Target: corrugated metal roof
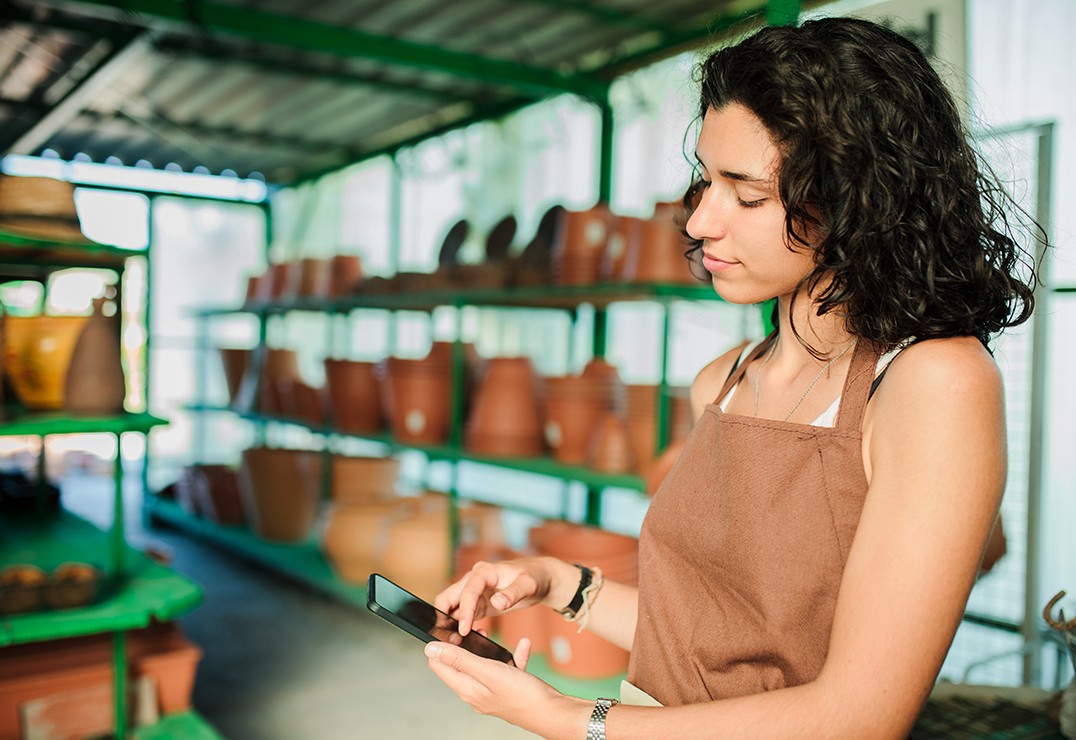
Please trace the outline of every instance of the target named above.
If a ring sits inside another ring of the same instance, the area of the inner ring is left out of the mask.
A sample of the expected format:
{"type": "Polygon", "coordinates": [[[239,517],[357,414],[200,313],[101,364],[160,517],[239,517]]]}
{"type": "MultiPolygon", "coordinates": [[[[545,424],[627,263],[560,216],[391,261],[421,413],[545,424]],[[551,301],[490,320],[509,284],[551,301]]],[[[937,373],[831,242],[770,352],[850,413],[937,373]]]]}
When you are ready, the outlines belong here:
{"type": "Polygon", "coordinates": [[[284,184],[338,167],[469,120],[498,115],[562,91],[598,98],[614,76],[684,47],[704,42],[712,30],[754,12],[764,13],[768,3],[748,0],[455,0],[0,0],[0,152],[32,155],[51,149],[67,160],[81,154],[99,162],[113,156],[130,165],[142,159],[159,168],[173,162],[188,171],[201,166],[215,174],[230,169],[242,177],[259,171],[271,182],[284,184]]]}

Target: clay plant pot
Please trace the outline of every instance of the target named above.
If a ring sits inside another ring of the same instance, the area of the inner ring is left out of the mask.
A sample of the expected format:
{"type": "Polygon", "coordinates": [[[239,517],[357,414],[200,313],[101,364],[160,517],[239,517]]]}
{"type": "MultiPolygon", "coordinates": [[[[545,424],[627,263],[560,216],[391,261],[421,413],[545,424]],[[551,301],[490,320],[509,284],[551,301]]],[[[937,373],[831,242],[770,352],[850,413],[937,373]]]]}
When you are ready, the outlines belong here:
{"type": "Polygon", "coordinates": [[[89,319],[83,316],[44,316],[26,317],[6,316],[4,322],[4,368],[20,401],[29,410],[61,410],[64,405],[64,389],[67,373],[77,341],[89,319]]]}
{"type": "Polygon", "coordinates": [[[161,715],[171,715],[191,710],[191,698],[198,664],[202,657],[202,651],[198,646],[187,640],[175,623],[157,623],[149,628],[132,632],[130,663],[136,675],[153,677],[157,688],[157,696],[161,715]]]}
{"type": "Polygon", "coordinates": [[[654,283],[697,284],[697,280],[691,273],[688,262],[684,255],[688,246],[683,234],[671,217],[656,216],[641,223],[640,237],[634,251],[628,253],[624,265],[624,277],[627,282],[654,283]]]}
{"type": "Polygon", "coordinates": [[[540,455],[544,449],[539,380],[529,357],[500,357],[487,360],[485,373],[477,392],[466,430],[467,449],[481,455],[519,457],[540,455]]]}
{"type": "Polygon", "coordinates": [[[599,275],[602,282],[624,282],[625,269],[629,256],[637,252],[642,230],[642,219],[624,216],[613,216],[611,222],[610,232],[599,271],[599,275]]]}
{"type": "Polygon", "coordinates": [[[672,442],[653,460],[642,469],[647,494],[653,496],[659,489],[662,483],[677,462],[686,444],[686,439],[682,438],[672,442]]]}
{"type": "Polygon", "coordinates": [[[330,277],[328,283],[328,296],[334,298],[345,297],[355,292],[362,282],[364,276],[360,257],[356,255],[336,255],[331,258],[329,267],[330,277]]]}
{"type": "Polygon", "coordinates": [[[615,412],[606,412],[594,430],[587,459],[588,466],[597,471],[614,474],[628,473],[634,470],[637,464],[627,424],[623,417],[615,412]]]}
{"type": "Polygon", "coordinates": [[[223,526],[237,526],[245,523],[245,514],[236,471],[226,465],[202,465],[195,467],[195,484],[194,493],[198,510],[202,516],[223,526]]]}
{"type": "Polygon", "coordinates": [[[553,556],[568,561],[601,568],[606,578],[634,585],[638,578],[638,539],[606,530],[570,523],[553,521],[532,528],[530,535],[531,546],[540,554],[553,556]]]}
{"type": "Polygon", "coordinates": [[[64,410],[73,416],[109,416],[123,413],[126,394],[126,382],[121,358],[120,337],[120,318],[118,312],[112,316],[106,316],[104,311],[107,301],[102,298],[94,301],[93,312],[80,333],[71,355],[64,381],[64,410]]]}
{"type": "Polygon", "coordinates": [[[580,679],[597,679],[614,677],[627,671],[629,656],[628,652],[588,631],[578,632],[578,625],[568,622],[555,612],[543,610],[548,626],[548,659],[551,668],[562,675],[580,679]]]}
{"type": "Polygon", "coordinates": [[[333,570],[339,578],[350,583],[365,584],[370,573],[379,570],[391,523],[402,514],[401,504],[398,500],[361,505],[334,503],[326,508],[320,540],[320,547],[333,570]]]}
{"type": "Polygon", "coordinates": [[[447,510],[437,512],[422,512],[395,520],[390,524],[380,566],[382,573],[413,593],[431,602],[443,587],[451,572],[451,552],[447,510]]]}
{"type": "Polygon", "coordinates": [[[282,542],[299,542],[305,540],[313,529],[317,513],[320,477],[320,453],[306,451],[274,448],[251,448],[243,451],[240,483],[246,517],[254,533],[266,540],[282,542]]]}
{"type": "Polygon", "coordinates": [[[384,427],[381,411],[381,383],[378,377],[377,364],[334,359],[326,359],[324,363],[329,404],[329,414],[335,429],[343,433],[360,435],[377,433],[384,427]]]}
{"type": "Polygon", "coordinates": [[[605,204],[599,204],[586,211],[565,211],[562,218],[560,239],[554,249],[552,269],[553,282],[562,285],[578,285],[595,284],[598,280],[611,225],[612,215],[605,204]]]}
{"type": "MultiPolygon", "coordinates": [[[[660,388],[654,385],[633,385],[626,387],[627,411],[626,418],[633,451],[640,470],[645,470],[654,459],[657,447],[658,400],[660,388]]],[[[688,388],[670,388],[668,403],[666,429],[667,439],[669,443],[685,438],[690,432],[693,422],[688,388]]]]}
{"type": "Polygon", "coordinates": [[[386,395],[391,411],[391,424],[393,433],[397,440],[406,444],[429,445],[443,444],[447,440],[451,398],[451,378],[446,368],[419,360],[405,360],[391,357],[387,362],[386,395]]]}
{"type": "Polygon", "coordinates": [[[229,404],[235,403],[238,397],[242,383],[250,362],[251,350],[236,348],[220,348],[219,350],[229,398],[229,404]]]}
{"type": "Polygon", "coordinates": [[[258,390],[258,409],[261,414],[268,416],[283,416],[292,405],[286,396],[292,381],[301,381],[298,368],[297,354],[292,350],[276,348],[264,348],[264,352],[258,390]]]}
{"type": "Polygon", "coordinates": [[[545,439],[552,452],[554,459],[563,464],[572,465],[581,465],[585,463],[594,429],[608,406],[607,395],[603,384],[577,376],[545,379],[545,439]]]}
{"type": "Polygon", "coordinates": [[[309,297],[324,296],[328,291],[331,278],[331,261],[327,259],[305,258],[300,260],[298,270],[299,274],[296,294],[300,297],[309,297]]]}
{"type": "Polygon", "coordinates": [[[334,503],[348,506],[365,505],[385,502],[393,499],[401,462],[397,458],[385,457],[333,456],[332,461],[332,477],[331,498],[334,503]]]}

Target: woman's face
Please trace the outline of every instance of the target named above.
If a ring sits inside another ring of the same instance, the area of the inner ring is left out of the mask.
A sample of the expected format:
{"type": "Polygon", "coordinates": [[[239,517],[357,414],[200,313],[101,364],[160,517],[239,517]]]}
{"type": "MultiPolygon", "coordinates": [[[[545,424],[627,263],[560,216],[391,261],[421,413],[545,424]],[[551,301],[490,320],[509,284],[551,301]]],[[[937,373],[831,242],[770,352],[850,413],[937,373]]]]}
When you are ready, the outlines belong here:
{"type": "Polygon", "coordinates": [[[704,185],[699,204],[686,225],[689,236],[702,242],[703,265],[711,274],[715,290],[727,301],[740,304],[754,303],[791,293],[814,266],[813,252],[801,247],[790,251],[785,228],[785,211],[777,190],[777,172],[779,152],[761,121],[742,105],[731,104],[717,110],[711,109],[705,115],[696,150],[704,185]]]}

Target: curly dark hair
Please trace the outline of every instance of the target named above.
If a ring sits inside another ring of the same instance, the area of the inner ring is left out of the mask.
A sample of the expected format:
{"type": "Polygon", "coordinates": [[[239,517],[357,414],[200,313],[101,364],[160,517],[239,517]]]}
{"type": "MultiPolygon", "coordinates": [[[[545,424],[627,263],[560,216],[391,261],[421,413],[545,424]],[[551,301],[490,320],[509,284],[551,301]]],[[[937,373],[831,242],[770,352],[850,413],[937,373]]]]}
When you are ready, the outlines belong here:
{"type": "MultiPolygon", "coordinates": [[[[1017,243],[1009,218],[1018,208],[972,149],[950,92],[915,44],[874,23],[850,18],[829,18],[805,22],[799,27],[765,27],[734,46],[718,50],[701,63],[701,114],[737,102],[762,120],[780,152],[779,191],[785,210],[789,245],[814,249],[816,266],[800,285],[812,294],[818,287],[818,315],[837,311],[851,332],[889,349],[912,336],[918,339],[971,335],[986,345],[992,334],[1025,321],[1034,311],[1035,258],[1017,243]],[[808,242],[807,232],[821,235],[808,242]]],[[[702,178],[697,177],[683,199],[690,213],[702,178]]],[[[701,245],[696,242],[685,254],[696,266],[701,245]]],[[[1045,247],[1043,229],[1035,227],[1037,236],[1045,247]]]]}

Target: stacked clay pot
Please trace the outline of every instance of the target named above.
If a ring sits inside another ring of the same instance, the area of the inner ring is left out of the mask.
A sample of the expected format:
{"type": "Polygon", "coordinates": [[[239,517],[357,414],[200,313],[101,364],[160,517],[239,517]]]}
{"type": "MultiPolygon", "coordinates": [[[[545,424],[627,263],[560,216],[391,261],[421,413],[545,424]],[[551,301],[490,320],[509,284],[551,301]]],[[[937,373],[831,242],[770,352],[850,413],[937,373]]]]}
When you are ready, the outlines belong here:
{"type": "MultiPolygon", "coordinates": [[[[533,528],[530,535],[531,545],[538,554],[552,556],[570,562],[577,562],[592,568],[599,567],[606,579],[634,585],[638,584],[638,539],[598,529],[562,522],[550,522],[533,528]]],[[[588,631],[579,632],[577,624],[568,622],[556,612],[549,610],[539,610],[546,617],[548,638],[548,656],[551,667],[566,676],[589,679],[616,676],[627,669],[628,652],[588,631]]]]}
{"type": "Polygon", "coordinates": [[[251,353],[250,349],[230,348],[220,348],[219,351],[223,368],[228,395],[229,404],[234,404],[238,399],[243,380],[249,366],[251,353]]]}
{"type": "Polygon", "coordinates": [[[317,514],[320,484],[321,464],[320,453],[302,450],[259,447],[244,450],[240,472],[240,486],[246,518],[255,534],[267,540],[278,542],[300,542],[306,539],[313,529],[317,514]]]}
{"type": "Polygon", "coordinates": [[[331,359],[324,360],[329,411],[335,429],[340,432],[359,435],[376,433],[384,427],[381,409],[381,385],[377,363],[331,359]]]}
{"type": "Polygon", "coordinates": [[[628,473],[636,469],[636,457],[632,444],[627,422],[618,411],[606,411],[602,416],[592,432],[586,463],[589,468],[605,473],[616,474],[628,473]]]}
{"type": "Polygon", "coordinates": [[[606,413],[622,406],[623,387],[615,367],[604,360],[594,359],[587,364],[578,376],[545,378],[544,408],[546,417],[545,438],[555,459],[564,464],[584,465],[591,455],[594,435],[606,413]]]}
{"type": "Polygon", "coordinates": [[[639,238],[626,253],[619,279],[626,282],[693,284],[699,283],[691,274],[685,254],[688,244],[675,216],[678,209],[669,206],[656,208],[654,216],[640,223],[639,238]]]}
{"type": "Polygon", "coordinates": [[[264,351],[258,388],[257,407],[260,413],[267,416],[284,416],[291,407],[290,401],[285,398],[293,382],[301,382],[296,353],[291,350],[266,347],[264,351]]]}
{"type": "Polygon", "coordinates": [[[321,541],[321,548],[337,576],[346,581],[361,585],[377,566],[377,554],[384,544],[379,538],[383,536],[389,521],[399,514],[400,504],[395,498],[395,489],[400,463],[396,458],[334,456],[332,460],[332,477],[331,500],[324,513],[321,541]]]}
{"type": "Polygon", "coordinates": [[[562,214],[560,232],[553,251],[552,272],[553,283],[561,285],[589,285],[598,282],[613,219],[608,207],[603,204],[598,204],[586,211],[566,211],[562,214]]]}
{"type": "MultiPolygon", "coordinates": [[[[653,461],[657,453],[657,434],[658,404],[660,389],[657,385],[632,385],[626,387],[626,418],[633,451],[639,468],[642,472],[653,461]]],[[[670,389],[666,421],[667,439],[670,443],[685,438],[692,428],[692,415],[689,396],[689,389],[685,388],[670,389]]]]}
{"type": "Polygon", "coordinates": [[[245,512],[240,490],[238,475],[232,468],[222,465],[195,465],[186,467],[176,483],[177,497],[180,503],[188,512],[225,526],[236,526],[245,523],[245,512]]]}
{"type": "Polygon", "coordinates": [[[487,360],[484,375],[477,391],[466,429],[466,446],[469,451],[482,455],[505,457],[528,457],[540,455],[544,450],[539,380],[531,360],[526,357],[502,357],[487,360]]]}
{"type": "Polygon", "coordinates": [[[432,445],[444,443],[447,438],[452,399],[451,362],[436,356],[429,356],[424,359],[411,359],[389,358],[386,362],[386,397],[392,431],[397,440],[408,444],[432,445]]]}
{"type": "Polygon", "coordinates": [[[625,216],[612,216],[610,231],[600,268],[599,275],[602,282],[631,282],[626,276],[626,269],[630,255],[637,255],[642,234],[643,219],[625,216]]]}

